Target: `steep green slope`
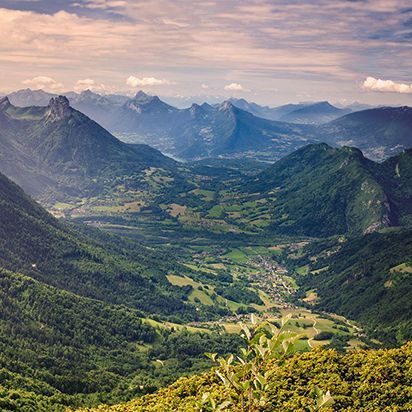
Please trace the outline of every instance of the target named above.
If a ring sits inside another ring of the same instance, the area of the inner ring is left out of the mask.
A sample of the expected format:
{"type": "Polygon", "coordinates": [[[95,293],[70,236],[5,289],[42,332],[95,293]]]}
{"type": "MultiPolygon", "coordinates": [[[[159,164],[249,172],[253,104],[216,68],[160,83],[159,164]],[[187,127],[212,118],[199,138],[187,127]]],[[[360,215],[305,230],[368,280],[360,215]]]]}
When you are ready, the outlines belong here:
{"type": "Polygon", "coordinates": [[[31,278],[0,269],[0,411],[65,411],[67,406],[91,405],[103,402],[123,401],[135,396],[151,392],[185,374],[202,371],[210,366],[203,354],[205,350],[218,351],[222,354],[236,350],[240,340],[235,336],[206,333],[190,333],[165,328],[159,324],[155,327],[141,317],[142,313],[122,305],[109,305],[101,301],[81,297],[41,283],[31,278]],[[163,366],[155,361],[162,358],[163,366]]]}
{"type": "Polygon", "coordinates": [[[44,282],[82,295],[115,303],[122,303],[148,312],[171,315],[176,314],[180,317],[197,317],[196,310],[183,302],[185,295],[179,288],[171,286],[165,277],[171,271],[183,269],[173,259],[167,258],[158,252],[126,241],[93,238],[57,221],[26,195],[23,191],[4,176],[0,175],[0,265],[8,269],[20,272],[44,282]]]}
{"type": "Polygon", "coordinates": [[[291,234],[303,234],[311,236],[326,236],[339,233],[359,234],[389,225],[391,214],[386,193],[371,171],[373,163],[364,157],[359,150],[352,148],[335,149],[325,144],[307,146],[282,159],[250,181],[245,188],[250,193],[263,193],[266,198],[274,199],[270,229],[278,233],[291,234]]]}
{"type": "Polygon", "coordinates": [[[70,226],[58,222],[5,176],[0,176],[0,410],[41,411],[64,410],[64,405],[81,405],[126,399],[133,394],[147,393],[185,373],[198,372],[209,366],[202,355],[205,348],[233,351],[238,347],[238,339],[211,333],[191,334],[180,330],[184,327],[177,324],[166,327],[152,320],[141,321],[146,316],[178,321],[204,319],[216,316],[216,309],[187,303],[190,290],[171,285],[165,276],[170,273],[183,274],[189,270],[176,262],[173,257],[130,241],[89,229],[70,226]],[[156,367],[159,356],[164,364],[164,368],[156,367]]]}
{"type": "MultiPolygon", "coordinates": [[[[320,409],[326,412],[366,412],[373,411],[386,412],[395,411],[406,412],[412,409],[412,398],[410,390],[412,383],[411,369],[412,365],[412,345],[410,344],[398,349],[373,351],[359,351],[342,355],[332,351],[316,350],[308,353],[295,355],[280,365],[272,362],[268,379],[268,388],[265,392],[267,402],[258,409],[263,412],[284,411],[303,412],[316,409],[315,391],[318,387],[324,391],[330,390],[334,400],[333,405],[320,409]]],[[[113,412],[190,412],[200,410],[202,395],[209,392],[218,405],[228,400],[228,392],[212,372],[198,377],[184,378],[152,395],[139,398],[128,403],[116,405],[112,407],[102,406],[96,409],[89,409],[86,411],[113,412]]],[[[241,411],[241,405],[232,405],[224,409],[233,412],[241,411]]]]}
{"type": "Polygon", "coordinates": [[[376,233],[343,242],[342,239],[316,242],[305,247],[301,258],[289,261],[295,267],[308,266],[309,275],[296,277],[301,286],[300,296],[304,297],[307,290],[315,291],[319,298],[315,301],[315,308],[331,312],[339,313],[349,318],[358,320],[377,339],[395,344],[412,339],[412,230],[391,230],[380,233],[376,233]]]}
{"type": "Polygon", "coordinates": [[[0,326],[0,359],[1,381],[0,410],[63,410],[62,404],[79,404],[120,395],[123,386],[134,376],[144,380],[153,375],[153,369],[147,361],[144,352],[138,349],[140,344],[150,344],[154,342],[158,333],[155,329],[142,323],[138,312],[126,308],[106,305],[102,302],[80,297],[43,284],[30,278],[0,269],[0,305],[1,309],[0,326]],[[29,409],[29,400],[38,407],[44,402],[42,409],[29,409]]]}
{"type": "Polygon", "coordinates": [[[412,150],[407,150],[402,153],[386,160],[379,169],[378,175],[390,197],[396,220],[396,224],[411,226],[412,224],[412,150]]]}

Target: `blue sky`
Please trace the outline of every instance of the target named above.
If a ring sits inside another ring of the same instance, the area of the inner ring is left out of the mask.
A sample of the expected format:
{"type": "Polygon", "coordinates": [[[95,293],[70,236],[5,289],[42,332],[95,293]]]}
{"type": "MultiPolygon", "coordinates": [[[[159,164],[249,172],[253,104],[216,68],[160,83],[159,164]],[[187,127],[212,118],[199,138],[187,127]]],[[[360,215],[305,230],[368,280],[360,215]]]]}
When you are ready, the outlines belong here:
{"type": "Polygon", "coordinates": [[[26,87],[41,88],[54,92],[90,89],[106,93],[117,92],[132,93],[139,89],[164,96],[196,96],[201,99],[235,96],[271,105],[308,100],[326,100],[337,102],[359,101],[374,104],[412,104],[412,3],[405,0],[306,0],[255,1],[231,0],[218,1],[160,0],[141,1],[107,0],[0,0],[0,90],[5,92],[26,87]]]}

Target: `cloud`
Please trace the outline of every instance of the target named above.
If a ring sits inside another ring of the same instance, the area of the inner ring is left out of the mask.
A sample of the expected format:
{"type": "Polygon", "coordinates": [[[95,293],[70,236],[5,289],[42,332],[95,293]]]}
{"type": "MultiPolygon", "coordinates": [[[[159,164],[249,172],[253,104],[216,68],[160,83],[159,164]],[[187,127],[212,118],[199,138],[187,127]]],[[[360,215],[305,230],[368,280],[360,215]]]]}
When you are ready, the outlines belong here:
{"type": "Polygon", "coordinates": [[[117,0],[89,0],[84,3],[78,2],[72,4],[73,6],[78,7],[91,9],[104,10],[118,8],[122,8],[126,6],[127,6],[127,1],[117,0]]]}
{"type": "Polygon", "coordinates": [[[149,87],[154,86],[167,85],[171,83],[167,80],[163,79],[158,79],[154,77],[148,77],[138,78],[134,76],[128,76],[130,77],[126,80],[126,84],[134,88],[136,87],[145,86],[149,87]]]}
{"type": "MultiPolygon", "coordinates": [[[[17,88],[22,80],[33,77],[33,69],[56,79],[64,79],[65,84],[72,86],[80,79],[92,78],[123,92],[132,88],[124,82],[131,73],[140,78],[144,74],[159,79],[172,79],[176,82],[162,87],[169,93],[193,94],[202,82],[210,86],[209,90],[217,91],[216,86],[224,79],[220,89],[234,80],[268,99],[266,103],[274,103],[273,88],[281,89],[275,99],[294,99],[297,91],[310,89],[316,99],[324,99],[323,91],[345,95],[365,96],[357,83],[364,73],[393,73],[391,78],[403,78],[403,68],[408,67],[412,50],[407,24],[410,14],[399,12],[408,0],[328,1],[248,0],[205,1],[133,0],[40,0],[26,1],[2,0],[0,8],[0,72],[4,74],[0,79],[0,89],[17,88]]],[[[387,93],[385,99],[404,99],[411,95],[387,93]]],[[[129,81],[147,88],[153,84],[129,81]]],[[[230,90],[225,93],[242,93],[247,91],[230,90]]]]}
{"type": "Polygon", "coordinates": [[[96,91],[101,92],[105,92],[107,91],[107,87],[103,84],[96,83],[96,81],[92,79],[87,78],[87,79],[78,80],[75,85],[74,87],[74,91],[79,92],[86,90],[96,91]]]}
{"type": "Polygon", "coordinates": [[[245,90],[241,84],[237,83],[232,83],[225,86],[224,89],[230,91],[241,91],[245,90]]]}
{"type": "Polygon", "coordinates": [[[163,18],[162,21],[165,25],[169,25],[178,27],[179,28],[184,28],[189,27],[189,24],[185,23],[183,23],[166,18],[163,18]]]}
{"type": "Polygon", "coordinates": [[[34,89],[43,89],[48,91],[57,92],[62,91],[64,90],[64,86],[63,84],[58,82],[52,78],[51,77],[43,76],[38,76],[31,79],[24,80],[22,83],[27,86],[34,89]]]}
{"type": "Polygon", "coordinates": [[[207,84],[206,84],[201,84],[201,88],[205,90],[210,88],[209,87],[207,84]]]}
{"type": "Polygon", "coordinates": [[[412,84],[397,83],[391,80],[385,80],[377,79],[373,77],[367,77],[362,86],[364,89],[369,90],[382,92],[403,93],[412,93],[412,84]]]}

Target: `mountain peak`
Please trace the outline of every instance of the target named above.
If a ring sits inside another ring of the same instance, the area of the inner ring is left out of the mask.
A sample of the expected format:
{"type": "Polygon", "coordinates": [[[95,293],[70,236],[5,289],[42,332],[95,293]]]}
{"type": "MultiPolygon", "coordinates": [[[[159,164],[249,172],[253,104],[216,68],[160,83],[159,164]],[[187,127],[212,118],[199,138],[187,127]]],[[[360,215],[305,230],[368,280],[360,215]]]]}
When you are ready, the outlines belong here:
{"type": "Polygon", "coordinates": [[[224,111],[232,111],[235,107],[231,101],[227,100],[220,105],[220,109],[224,111]]]}
{"type": "Polygon", "coordinates": [[[72,113],[72,109],[70,106],[69,100],[64,96],[52,97],[49,103],[49,109],[48,118],[52,120],[64,119],[70,117],[72,113]]]}
{"type": "Polygon", "coordinates": [[[133,100],[138,103],[141,104],[145,104],[150,102],[156,99],[159,100],[157,96],[152,96],[147,94],[141,90],[137,92],[133,100]]]}
{"type": "Polygon", "coordinates": [[[135,98],[139,99],[140,98],[146,98],[150,96],[144,92],[145,91],[140,90],[136,93],[135,98]]]}
{"type": "Polygon", "coordinates": [[[198,112],[203,110],[202,106],[196,103],[192,103],[192,104],[189,109],[191,113],[192,112],[198,112]]]}
{"type": "Polygon", "coordinates": [[[6,110],[9,106],[10,108],[11,104],[8,97],[6,96],[1,98],[0,99],[0,110],[6,110]]]}
{"type": "Polygon", "coordinates": [[[84,90],[79,94],[82,96],[101,96],[88,89],[84,90]]]}
{"type": "Polygon", "coordinates": [[[312,106],[315,107],[319,107],[332,108],[336,108],[336,107],[332,105],[332,104],[327,101],[319,101],[321,102],[313,103],[312,106]]]}

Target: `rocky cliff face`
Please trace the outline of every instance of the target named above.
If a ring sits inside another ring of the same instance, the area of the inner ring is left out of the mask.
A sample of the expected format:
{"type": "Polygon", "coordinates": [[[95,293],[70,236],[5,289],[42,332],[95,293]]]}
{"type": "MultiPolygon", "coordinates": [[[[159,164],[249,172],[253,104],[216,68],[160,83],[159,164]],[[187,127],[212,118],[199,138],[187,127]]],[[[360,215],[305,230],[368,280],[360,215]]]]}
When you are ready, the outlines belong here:
{"type": "Polygon", "coordinates": [[[49,110],[47,115],[47,119],[52,121],[57,120],[65,119],[69,118],[72,114],[72,109],[70,106],[69,100],[64,96],[57,96],[59,97],[52,98],[49,103],[49,110]]]}
{"type": "Polygon", "coordinates": [[[11,106],[11,104],[8,98],[9,97],[2,97],[4,98],[0,98],[0,110],[2,110],[2,111],[7,109],[7,108],[11,106]]]}

